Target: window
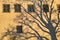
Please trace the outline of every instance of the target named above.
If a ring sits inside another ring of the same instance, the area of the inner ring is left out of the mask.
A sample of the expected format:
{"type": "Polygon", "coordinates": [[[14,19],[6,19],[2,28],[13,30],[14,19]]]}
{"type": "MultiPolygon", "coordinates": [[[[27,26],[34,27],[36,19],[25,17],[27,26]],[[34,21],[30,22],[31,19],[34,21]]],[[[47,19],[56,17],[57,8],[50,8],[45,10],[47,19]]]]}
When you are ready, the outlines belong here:
{"type": "Polygon", "coordinates": [[[35,8],[34,5],[28,5],[28,12],[35,12],[35,8]]]}
{"type": "Polygon", "coordinates": [[[3,4],[3,12],[10,12],[10,4],[3,4]]]}
{"type": "Polygon", "coordinates": [[[22,26],[23,25],[19,26],[20,25],[16,26],[17,33],[23,33],[22,26]]]}
{"type": "Polygon", "coordinates": [[[48,4],[43,4],[43,11],[45,12],[49,12],[49,8],[48,4]]]}
{"type": "Polygon", "coordinates": [[[58,12],[60,13],[60,5],[57,5],[58,12]]]}
{"type": "Polygon", "coordinates": [[[14,6],[15,12],[21,12],[21,5],[19,4],[15,4],[14,6]]]}

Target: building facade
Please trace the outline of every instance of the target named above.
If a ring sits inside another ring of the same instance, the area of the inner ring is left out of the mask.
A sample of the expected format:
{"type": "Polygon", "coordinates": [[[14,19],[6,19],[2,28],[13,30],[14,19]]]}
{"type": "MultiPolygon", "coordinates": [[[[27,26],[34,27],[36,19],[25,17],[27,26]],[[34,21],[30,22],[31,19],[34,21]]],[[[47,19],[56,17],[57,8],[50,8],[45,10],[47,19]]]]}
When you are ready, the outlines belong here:
{"type": "MultiPolygon", "coordinates": [[[[8,0],[8,1],[7,0],[0,0],[0,34],[1,34],[6,31],[6,29],[10,28],[10,25],[13,25],[14,27],[17,27],[18,25],[22,25],[16,22],[14,22],[14,18],[16,18],[16,16],[22,14],[22,12],[25,13],[24,11],[25,8],[28,12],[32,13],[32,15],[34,15],[34,13],[36,10],[39,10],[40,11],[40,10],[37,4],[40,2],[37,0],[32,1],[32,0],[8,0]],[[37,9],[35,10],[35,8],[37,9]],[[5,28],[7,28],[5,29],[5,28]],[[36,2],[36,3],[35,2],[36,2]]],[[[43,4],[43,12],[49,12],[50,6],[51,5],[51,2],[52,0],[44,1],[42,3],[43,4]],[[46,7],[48,7],[46,8],[46,7]],[[46,5],[45,4],[46,4],[46,5]]],[[[53,3],[53,8],[57,10],[58,8],[60,8],[60,1],[59,0],[54,0],[54,3],[53,3]],[[59,7],[58,7],[59,6],[59,7]]],[[[42,32],[42,31],[37,31],[40,32],[41,35],[48,36],[48,38],[50,39],[50,36],[42,32]]],[[[20,32],[22,32],[22,33],[29,30],[28,27],[25,26],[23,29],[26,29],[25,31],[23,31],[23,32],[21,31],[20,32]],[[27,28],[27,29],[26,28],[27,28]]],[[[56,13],[52,15],[53,17],[52,17],[53,19],[55,18],[56,20],[57,16],[56,13]]],[[[60,40],[60,36],[58,37],[58,40],[60,40]]],[[[30,39],[30,40],[35,40],[35,38],[34,39],[30,39]]],[[[32,26],[35,26],[35,25],[32,25],[32,26]]],[[[28,16],[30,18],[30,16],[28,16]]],[[[17,28],[17,29],[19,29],[17,28]]],[[[22,28],[21,29],[22,30],[22,28]]],[[[60,10],[60,9],[59,10],[60,10]]],[[[26,14],[25,14],[26,15],[26,14]]],[[[24,25],[23,25],[24,26],[24,25]]],[[[36,28],[36,27],[35,27],[36,28]]],[[[38,29],[38,28],[37,28],[38,29]]],[[[19,32],[19,31],[18,31],[19,32]]],[[[37,40],[37,39],[36,40],[37,40]]]]}

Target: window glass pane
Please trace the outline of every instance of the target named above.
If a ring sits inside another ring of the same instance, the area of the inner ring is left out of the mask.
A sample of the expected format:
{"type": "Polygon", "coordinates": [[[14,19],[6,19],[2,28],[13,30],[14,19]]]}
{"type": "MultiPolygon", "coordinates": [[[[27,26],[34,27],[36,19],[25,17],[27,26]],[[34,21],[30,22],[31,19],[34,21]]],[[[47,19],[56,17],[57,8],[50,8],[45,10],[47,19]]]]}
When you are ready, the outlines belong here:
{"type": "Polygon", "coordinates": [[[34,12],[35,10],[35,9],[34,5],[28,5],[28,12],[34,12]]]}
{"type": "Polygon", "coordinates": [[[22,26],[16,26],[17,33],[23,33],[22,26]]]}
{"type": "Polygon", "coordinates": [[[43,4],[43,11],[45,12],[49,12],[49,8],[48,4],[43,4]]]}
{"type": "Polygon", "coordinates": [[[15,11],[16,12],[21,12],[21,5],[20,4],[16,4],[14,5],[15,11]]]}
{"type": "Polygon", "coordinates": [[[58,12],[60,13],[60,5],[57,5],[58,12]]]}
{"type": "Polygon", "coordinates": [[[10,4],[3,4],[3,12],[10,12],[10,4]]]}

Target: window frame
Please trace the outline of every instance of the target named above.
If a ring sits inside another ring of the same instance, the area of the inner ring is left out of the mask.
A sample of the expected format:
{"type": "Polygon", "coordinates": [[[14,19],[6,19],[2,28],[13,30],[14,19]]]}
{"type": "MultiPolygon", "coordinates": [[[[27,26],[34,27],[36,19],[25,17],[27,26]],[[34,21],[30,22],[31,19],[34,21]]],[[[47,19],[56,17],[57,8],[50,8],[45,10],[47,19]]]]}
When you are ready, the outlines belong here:
{"type": "Polygon", "coordinates": [[[60,14],[60,4],[57,4],[57,9],[60,14]]]}
{"type": "Polygon", "coordinates": [[[28,4],[28,9],[27,7],[28,11],[29,12],[35,12],[35,5],[33,4],[28,4]],[[29,7],[30,7],[30,8],[29,9],[29,7]]]}
{"type": "Polygon", "coordinates": [[[14,4],[14,12],[21,12],[21,4],[14,4]],[[17,10],[16,6],[18,5],[19,6],[18,8],[19,8],[19,10],[17,10]],[[19,10],[20,10],[20,11],[19,10]]]}
{"type": "Polygon", "coordinates": [[[45,12],[45,13],[49,12],[49,5],[47,4],[43,4],[43,12],[45,12]]]}
{"type": "Polygon", "coordinates": [[[23,33],[23,26],[21,25],[17,25],[16,28],[16,32],[19,33],[23,33]]]}
{"type": "Polygon", "coordinates": [[[3,4],[3,12],[10,12],[10,4],[3,4]]]}

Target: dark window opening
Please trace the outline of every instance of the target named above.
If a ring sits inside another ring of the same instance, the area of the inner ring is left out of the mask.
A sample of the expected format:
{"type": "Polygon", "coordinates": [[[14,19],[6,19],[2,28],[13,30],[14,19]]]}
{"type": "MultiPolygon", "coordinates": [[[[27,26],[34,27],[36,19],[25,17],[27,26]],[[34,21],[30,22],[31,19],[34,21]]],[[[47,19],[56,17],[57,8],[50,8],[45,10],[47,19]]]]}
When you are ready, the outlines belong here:
{"type": "Polygon", "coordinates": [[[3,12],[10,12],[10,4],[3,4],[3,12]]]}
{"type": "Polygon", "coordinates": [[[60,5],[57,5],[58,12],[60,13],[60,5]]]}
{"type": "Polygon", "coordinates": [[[47,13],[48,11],[49,13],[49,5],[47,4],[43,4],[43,11],[47,13]]]}
{"type": "Polygon", "coordinates": [[[21,5],[19,4],[15,4],[14,6],[15,12],[21,12],[21,5]]]}
{"type": "Polygon", "coordinates": [[[28,5],[28,12],[35,12],[35,6],[33,5],[28,5]]]}
{"type": "Polygon", "coordinates": [[[18,26],[20,25],[16,26],[17,33],[23,33],[22,25],[20,26],[18,26]]]}

